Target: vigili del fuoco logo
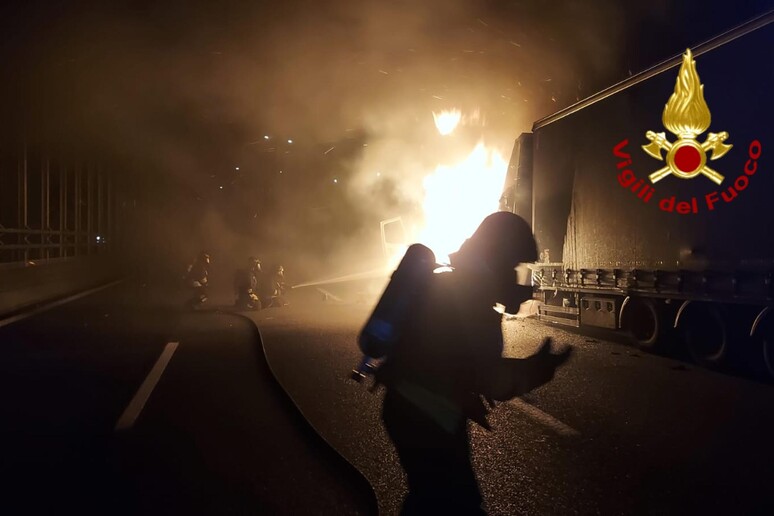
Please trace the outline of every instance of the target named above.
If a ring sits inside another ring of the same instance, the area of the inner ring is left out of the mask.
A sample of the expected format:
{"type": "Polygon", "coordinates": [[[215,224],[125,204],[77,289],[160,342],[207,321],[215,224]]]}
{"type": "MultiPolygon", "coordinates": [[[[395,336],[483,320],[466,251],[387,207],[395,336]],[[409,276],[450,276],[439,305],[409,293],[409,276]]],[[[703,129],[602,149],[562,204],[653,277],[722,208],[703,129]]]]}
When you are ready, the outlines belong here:
{"type": "MultiPolygon", "coordinates": [[[[670,176],[685,180],[703,177],[720,186],[725,182],[725,176],[707,165],[708,157],[711,162],[725,155],[734,145],[725,143],[730,136],[726,131],[708,133],[703,143],[696,138],[710,128],[711,114],[703,94],[703,89],[691,51],[686,49],[673,92],[665,106],[662,116],[663,126],[678,138],[673,142],[662,132],[647,131],[645,136],[651,142],[641,146],[645,153],[658,160],[667,162],[664,166],[647,176],[652,185],[670,176]]],[[[762,146],[758,140],[753,140],[748,147],[748,158],[743,171],[731,185],[725,185],[724,189],[707,193],[700,202],[695,196],[688,200],[677,201],[674,196],[662,198],[657,204],[662,211],[690,214],[698,213],[701,205],[713,211],[719,201],[732,202],[749,184],[750,178],[757,171],[757,161],[761,154],[762,146]]],[[[619,170],[618,179],[621,186],[630,190],[644,202],[649,203],[656,190],[642,179],[638,179],[629,167],[632,163],[631,155],[623,150],[629,143],[627,138],[613,148],[613,155],[623,160],[616,165],[619,170]]]]}

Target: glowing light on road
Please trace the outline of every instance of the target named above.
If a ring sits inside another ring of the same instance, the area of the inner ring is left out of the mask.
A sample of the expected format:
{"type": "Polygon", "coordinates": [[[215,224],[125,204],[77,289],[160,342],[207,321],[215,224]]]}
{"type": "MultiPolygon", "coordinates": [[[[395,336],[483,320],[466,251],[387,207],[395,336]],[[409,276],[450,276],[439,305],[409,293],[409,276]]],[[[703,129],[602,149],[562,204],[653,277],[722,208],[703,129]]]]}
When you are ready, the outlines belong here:
{"type": "Polygon", "coordinates": [[[460,123],[462,115],[461,110],[444,110],[437,114],[433,111],[433,115],[436,127],[440,134],[445,136],[452,133],[460,123]]]}

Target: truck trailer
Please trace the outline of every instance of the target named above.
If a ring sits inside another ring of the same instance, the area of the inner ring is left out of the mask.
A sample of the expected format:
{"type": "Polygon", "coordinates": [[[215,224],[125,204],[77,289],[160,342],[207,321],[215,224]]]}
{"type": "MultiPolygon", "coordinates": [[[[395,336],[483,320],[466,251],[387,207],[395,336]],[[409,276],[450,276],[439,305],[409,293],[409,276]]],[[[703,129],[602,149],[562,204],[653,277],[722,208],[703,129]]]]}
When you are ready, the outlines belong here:
{"type": "Polygon", "coordinates": [[[683,342],[693,359],[703,366],[720,367],[736,352],[751,355],[762,371],[774,377],[774,142],[772,127],[774,120],[774,12],[769,12],[691,49],[674,49],[682,53],[537,122],[515,141],[500,207],[521,215],[532,224],[541,258],[531,269],[539,306],[538,319],[551,324],[602,328],[625,332],[638,346],[651,350],[676,342],[683,342]]]}

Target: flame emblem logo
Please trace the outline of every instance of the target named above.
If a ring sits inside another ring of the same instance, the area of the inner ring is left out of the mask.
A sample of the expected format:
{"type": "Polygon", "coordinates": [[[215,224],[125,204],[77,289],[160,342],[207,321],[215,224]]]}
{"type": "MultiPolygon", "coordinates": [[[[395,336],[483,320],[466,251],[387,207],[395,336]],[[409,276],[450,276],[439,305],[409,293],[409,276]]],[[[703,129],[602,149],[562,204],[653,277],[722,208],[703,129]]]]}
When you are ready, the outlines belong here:
{"type": "Polygon", "coordinates": [[[734,146],[723,142],[729,137],[728,132],[708,133],[705,143],[699,143],[695,138],[708,129],[711,121],[711,115],[703,95],[703,90],[690,49],[687,49],[683,56],[674,91],[665,106],[662,117],[663,126],[679,138],[673,143],[666,138],[665,132],[656,133],[648,130],[645,137],[651,142],[642,146],[643,150],[652,157],[662,161],[666,159],[666,166],[648,176],[653,184],[671,174],[682,179],[690,179],[702,174],[718,185],[723,182],[724,176],[707,166],[707,154],[711,153],[710,160],[715,160],[726,154],[734,146]],[[666,151],[666,158],[662,157],[662,151],[666,151]]]}

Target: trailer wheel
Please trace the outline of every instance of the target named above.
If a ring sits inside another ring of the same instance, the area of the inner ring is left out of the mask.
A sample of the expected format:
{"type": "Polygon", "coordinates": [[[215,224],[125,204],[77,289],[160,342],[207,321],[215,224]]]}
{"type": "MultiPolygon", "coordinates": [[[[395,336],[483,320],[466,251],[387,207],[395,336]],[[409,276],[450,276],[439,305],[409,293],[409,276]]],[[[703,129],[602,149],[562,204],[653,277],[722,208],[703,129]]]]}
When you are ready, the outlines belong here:
{"type": "Polygon", "coordinates": [[[722,365],[727,355],[729,330],[726,315],[717,305],[701,303],[693,306],[691,311],[684,323],[683,328],[684,340],[691,358],[699,365],[709,368],[717,368],[722,365]]]}
{"type": "Polygon", "coordinates": [[[774,318],[772,318],[769,306],[760,311],[751,327],[752,336],[749,340],[750,352],[747,356],[749,368],[753,374],[764,380],[774,380],[774,318]]]}
{"type": "Polygon", "coordinates": [[[774,336],[770,333],[765,333],[761,339],[762,354],[764,370],[770,380],[774,380],[774,336]]]}
{"type": "Polygon", "coordinates": [[[622,325],[629,334],[632,342],[642,349],[649,350],[654,350],[659,340],[662,326],[658,310],[654,302],[648,298],[636,298],[634,297],[629,299],[624,311],[622,325]]]}

